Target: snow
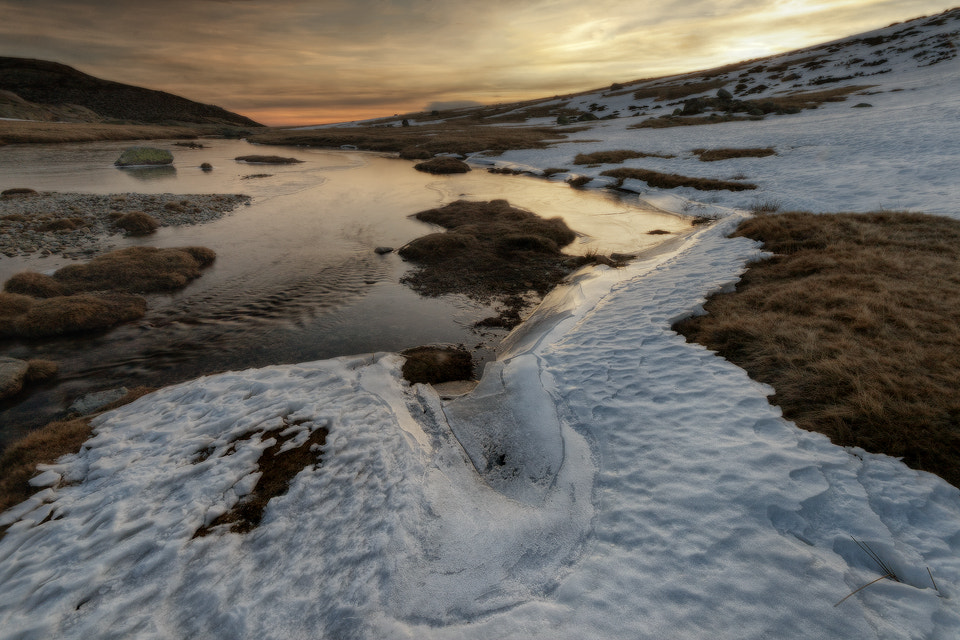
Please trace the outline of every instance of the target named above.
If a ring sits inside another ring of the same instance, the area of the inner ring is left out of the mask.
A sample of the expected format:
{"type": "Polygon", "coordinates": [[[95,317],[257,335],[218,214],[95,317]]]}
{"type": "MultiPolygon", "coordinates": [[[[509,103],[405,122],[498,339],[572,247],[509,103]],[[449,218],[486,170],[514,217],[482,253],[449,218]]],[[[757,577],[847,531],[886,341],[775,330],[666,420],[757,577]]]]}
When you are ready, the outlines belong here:
{"type": "Polygon", "coordinates": [[[786,208],[866,211],[882,206],[957,216],[958,67],[950,62],[923,69],[905,64],[880,77],[887,92],[870,96],[871,110],[831,102],[815,111],[754,122],[632,131],[616,119],[575,136],[603,142],[562,144],[550,149],[509,152],[497,160],[533,167],[567,166],[575,153],[620,147],[681,154],[672,159],[643,158],[625,165],[719,178],[741,171],[761,186],[759,193],[659,192],[634,183],[642,198],[665,210],[703,210],[725,218],[646,255],[623,270],[595,269],[549,295],[534,316],[505,341],[501,355],[471,394],[445,402],[430,386],[405,384],[399,376],[400,356],[384,353],[221,374],[166,388],[95,419],[95,436],[78,452],[42,469],[33,499],[0,515],[9,528],[0,543],[0,637],[5,638],[492,638],[956,638],[960,622],[960,490],[887,456],[834,446],[822,435],[799,430],[766,400],[772,389],[748,379],[744,371],[669,330],[673,320],[701,311],[706,295],[733,287],[748,262],[764,256],[751,240],[727,238],[754,198],[778,198],[786,208]],[[258,434],[283,426],[301,442],[315,429],[329,429],[321,461],[296,475],[288,492],[270,501],[260,527],[244,535],[221,531],[192,537],[254,487],[259,454],[274,442],[258,434]],[[777,146],[778,156],[702,163],[688,153],[694,147],[777,146]],[[837,603],[883,573],[857,541],[871,548],[902,580],[882,580],[837,603]]]}

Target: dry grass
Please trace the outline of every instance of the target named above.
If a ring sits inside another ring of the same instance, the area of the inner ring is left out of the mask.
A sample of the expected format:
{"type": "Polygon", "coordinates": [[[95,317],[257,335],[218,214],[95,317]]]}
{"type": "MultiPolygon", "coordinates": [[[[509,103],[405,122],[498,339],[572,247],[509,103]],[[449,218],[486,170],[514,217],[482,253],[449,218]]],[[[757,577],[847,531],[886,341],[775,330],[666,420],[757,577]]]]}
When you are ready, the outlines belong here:
{"type": "Polygon", "coordinates": [[[249,136],[249,140],[256,143],[313,146],[338,148],[343,145],[352,145],[360,149],[385,152],[397,152],[410,159],[424,159],[440,153],[452,153],[464,155],[481,151],[503,151],[512,149],[545,148],[549,142],[565,138],[564,132],[549,127],[504,127],[465,123],[448,123],[439,125],[427,125],[411,127],[373,127],[332,128],[303,131],[275,129],[249,136]]]}
{"type": "Polygon", "coordinates": [[[734,158],[754,157],[759,158],[776,155],[776,150],[770,146],[765,148],[732,148],[706,149],[695,149],[691,152],[698,156],[700,160],[706,162],[717,161],[734,158]]]}
{"type": "Polygon", "coordinates": [[[0,337],[40,338],[105,329],[119,323],[140,318],[146,313],[146,301],[138,296],[122,293],[84,294],[54,297],[39,300],[18,294],[2,293],[0,297],[0,337]]]}
{"type": "Polygon", "coordinates": [[[699,82],[690,82],[680,85],[657,85],[643,88],[633,91],[634,99],[639,100],[653,98],[657,101],[676,100],[690,96],[721,88],[726,85],[729,81],[725,79],[716,79],[699,82]]]}
{"type": "Polygon", "coordinates": [[[44,381],[54,377],[59,372],[59,365],[53,361],[42,359],[32,359],[27,361],[28,366],[28,370],[26,374],[26,380],[32,383],[44,381]]]}
{"type": "Polygon", "coordinates": [[[401,353],[405,358],[402,373],[404,379],[411,383],[437,384],[450,381],[469,380],[473,378],[473,362],[471,354],[462,345],[457,347],[444,347],[428,346],[418,347],[406,350],[401,353]]]}
{"type": "Polygon", "coordinates": [[[0,144],[83,142],[93,141],[188,138],[210,132],[210,128],[173,126],[74,123],[25,122],[0,121],[0,144]]]}
{"type": "Polygon", "coordinates": [[[786,213],[758,216],[743,223],[735,235],[758,239],[777,256],[751,266],[733,294],[714,296],[706,305],[708,315],[683,321],[674,328],[691,340],[704,344],[748,371],[753,378],[772,385],[776,392],[771,401],[782,407],[785,416],[804,428],[826,433],[835,443],[904,458],[907,465],[937,474],[960,487],[960,317],[960,221],[918,214],[892,213],[822,215],[786,213]]]}
{"type": "Polygon", "coordinates": [[[4,283],[3,290],[8,293],[19,294],[36,298],[49,298],[67,295],[73,292],[67,286],[48,275],[28,271],[15,274],[4,283]]]}
{"type": "Polygon", "coordinates": [[[573,163],[577,165],[604,164],[618,164],[628,159],[651,157],[664,158],[673,158],[674,156],[665,154],[649,153],[631,150],[612,150],[610,151],[600,151],[587,154],[581,153],[576,156],[573,163]]]}
{"type": "Polygon", "coordinates": [[[657,129],[684,126],[696,126],[722,123],[727,122],[750,121],[762,120],[762,116],[734,116],[726,115],[696,116],[670,116],[651,118],[644,120],[639,123],[629,126],[628,129],[637,129],[650,128],[657,129]]]}
{"type": "Polygon", "coordinates": [[[236,157],[235,161],[240,162],[260,164],[293,164],[302,163],[303,161],[295,158],[272,155],[246,155],[244,156],[236,157]]]}
{"type": "Polygon", "coordinates": [[[815,91],[800,91],[781,96],[775,96],[756,101],[748,101],[754,103],[771,103],[779,109],[788,109],[792,108],[807,109],[815,108],[826,102],[844,102],[850,94],[869,89],[877,85],[854,85],[850,86],[838,87],[829,90],[815,91]]]}
{"type": "MultiPolygon", "coordinates": [[[[315,428],[302,445],[283,450],[285,443],[295,436],[296,432],[283,435],[290,427],[305,423],[301,421],[290,422],[285,418],[282,426],[259,434],[261,442],[274,438],[275,443],[264,450],[257,462],[261,475],[251,493],[241,498],[230,510],[218,517],[207,526],[202,527],[195,532],[194,537],[201,537],[214,533],[216,529],[229,527],[229,531],[235,533],[248,533],[260,524],[267,505],[271,499],[286,493],[293,478],[300,472],[309,466],[320,463],[319,447],[324,446],[328,430],[322,427],[315,428]]],[[[249,439],[257,434],[248,434],[240,439],[249,439]]]]}
{"type": "Polygon", "coordinates": [[[636,179],[644,181],[653,188],[670,189],[680,187],[690,187],[700,190],[721,190],[740,191],[757,189],[756,185],[749,183],[683,176],[676,174],[668,174],[642,169],[623,168],[603,171],[601,175],[617,178],[621,182],[626,179],[636,179]]]}
{"type": "Polygon", "coordinates": [[[105,254],[83,264],[65,266],[54,273],[53,278],[74,292],[107,290],[143,293],[177,290],[201,275],[201,269],[212,264],[216,254],[211,250],[201,247],[190,247],[170,249],[160,249],[152,247],[130,247],[105,254]]]}
{"type": "Polygon", "coordinates": [[[122,215],[116,219],[115,223],[118,228],[125,230],[129,236],[142,236],[154,233],[160,225],[158,221],[152,216],[141,211],[134,211],[122,215]]]}
{"type": "Polygon", "coordinates": [[[419,268],[404,277],[403,281],[424,295],[460,293],[483,300],[523,294],[531,290],[543,295],[572,270],[564,262],[571,257],[561,253],[559,248],[572,242],[576,236],[560,218],[544,219],[530,212],[512,207],[503,199],[487,202],[457,201],[443,207],[420,212],[415,216],[420,220],[444,227],[450,231],[431,234],[414,240],[398,250],[402,258],[418,263],[419,268]]]}
{"type": "MultiPolygon", "coordinates": [[[[52,422],[30,433],[6,447],[0,457],[0,512],[22,502],[38,491],[29,485],[29,479],[37,474],[37,465],[53,463],[62,456],[79,451],[82,445],[91,435],[90,422],[94,415],[82,418],[52,422]]],[[[122,398],[102,409],[95,415],[131,402],[153,390],[145,387],[138,387],[130,391],[122,398]]]]}
{"type": "Polygon", "coordinates": [[[417,164],[413,167],[419,171],[434,174],[456,174],[469,172],[471,169],[465,162],[449,156],[437,157],[417,164]]]}

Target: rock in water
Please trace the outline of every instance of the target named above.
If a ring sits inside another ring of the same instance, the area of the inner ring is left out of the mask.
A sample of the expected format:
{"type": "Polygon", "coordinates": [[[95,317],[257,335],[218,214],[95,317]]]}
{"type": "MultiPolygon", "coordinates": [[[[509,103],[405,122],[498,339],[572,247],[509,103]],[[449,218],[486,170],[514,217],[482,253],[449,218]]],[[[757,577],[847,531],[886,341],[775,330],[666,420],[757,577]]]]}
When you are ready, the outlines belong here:
{"type": "Polygon", "coordinates": [[[148,147],[133,147],[125,150],[114,164],[119,167],[153,165],[157,166],[168,165],[173,162],[173,156],[171,152],[165,149],[152,148],[148,147]]]}
{"type": "Polygon", "coordinates": [[[4,398],[16,394],[22,389],[25,377],[29,368],[28,362],[8,357],[0,357],[0,398],[4,398]]]}

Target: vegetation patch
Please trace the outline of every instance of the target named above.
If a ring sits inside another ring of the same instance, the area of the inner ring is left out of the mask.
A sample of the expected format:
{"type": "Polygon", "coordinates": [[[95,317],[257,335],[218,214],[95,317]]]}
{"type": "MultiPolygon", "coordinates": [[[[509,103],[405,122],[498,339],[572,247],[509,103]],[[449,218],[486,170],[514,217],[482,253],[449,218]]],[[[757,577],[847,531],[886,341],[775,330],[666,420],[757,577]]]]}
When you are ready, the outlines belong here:
{"type": "Polygon", "coordinates": [[[700,160],[706,162],[717,161],[734,158],[753,157],[759,158],[776,155],[776,150],[770,146],[765,148],[733,148],[707,149],[695,149],[691,152],[698,156],[700,160]]]}
{"type": "Polygon", "coordinates": [[[33,195],[37,195],[37,192],[35,190],[28,188],[9,188],[0,192],[0,197],[20,197],[33,195]]]}
{"type": "Polygon", "coordinates": [[[464,162],[455,158],[447,156],[437,157],[417,164],[413,167],[419,171],[434,174],[452,174],[465,173],[471,170],[469,166],[464,162]]]}
{"type": "Polygon", "coordinates": [[[653,98],[657,101],[675,100],[721,88],[729,82],[725,79],[720,78],[696,82],[690,82],[678,85],[657,85],[643,88],[633,91],[634,99],[641,100],[653,98]]]}
{"type": "Polygon", "coordinates": [[[0,144],[51,143],[128,140],[165,139],[189,137],[213,131],[208,127],[191,127],[152,125],[132,125],[110,124],[0,121],[0,144]]]}
{"type": "Polygon", "coordinates": [[[560,218],[544,219],[530,212],[512,207],[505,199],[486,202],[457,201],[440,208],[415,213],[417,219],[446,228],[447,232],[435,233],[416,239],[398,250],[400,257],[418,264],[418,268],[402,278],[404,282],[422,294],[432,296],[453,293],[462,293],[476,299],[486,301],[533,291],[542,295],[574,269],[564,261],[572,257],[561,253],[560,248],[571,243],[577,237],[560,218]]]}
{"type": "Polygon", "coordinates": [[[411,383],[439,384],[445,382],[473,379],[473,362],[471,354],[461,345],[457,346],[423,346],[406,350],[401,353],[406,359],[402,368],[402,374],[405,380],[411,383]]]}
{"type": "Polygon", "coordinates": [[[645,182],[653,188],[670,189],[680,187],[690,187],[700,190],[726,190],[735,191],[752,190],[758,187],[754,184],[741,182],[684,176],[676,174],[667,174],[644,169],[626,168],[603,171],[600,175],[613,177],[619,180],[618,186],[622,185],[624,179],[637,179],[645,182]]]}
{"type": "Polygon", "coordinates": [[[85,264],[68,265],[56,271],[52,277],[72,292],[97,291],[105,290],[138,293],[164,292],[180,289],[201,275],[201,270],[213,263],[216,253],[206,247],[192,247],[161,249],[150,247],[130,247],[102,255],[85,264]]]}
{"type": "Polygon", "coordinates": [[[577,165],[606,164],[618,164],[628,159],[643,158],[647,157],[670,158],[676,157],[671,155],[654,153],[649,153],[631,150],[614,150],[610,151],[600,151],[587,154],[581,153],[576,156],[573,163],[577,165]]]}
{"type": "MultiPolygon", "coordinates": [[[[320,463],[320,447],[324,446],[328,430],[324,427],[315,427],[301,445],[285,449],[284,445],[298,435],[299,430],[290,428],[307,424],[303,420],[291,422],[285,417],[281,427],[263,432],[260,436],[261,443],[273,438],[274,443],[263,451],[258,461],[258,465],[261,475],[251,493],[243,497],[229,510],[195,532],[194,537],[202,537],[213,533],[216,529],[229,527],[229,531],[235,533],[246,533],[259,526],[269,499],[285,494],[294,477],[309,466],[320,463]]],[[[250,439],[254,434],[249,434],[242,439],[250,439]]]]}
{"type": "Polygon", "coordinates": [[[933,472],[960,487],[960,308],[960,222],[927,214],[885,213],[824,215],[793,213],[757,216],[742,223],[735,235],[758,239],[775,257],[751,265],[732,294],[715,295],[706,304],[707,315],[682,321],[673,327],[689,340],[699,342],[748,371],[752,377],[775,388],[771,401],[801,427],[826,434],[837,444],[900,457],[911,467],[933,472]]]}
{"type": "Polygon", "coordinates": [[[401,153],[403,157],[410,159],[425,159],[441,153],[464,155],[484,151],[495,153],[513,149],[546,148],[549,144],[566,138],[566,132],[550,127],[504,127],[462,122],[410,127],[375,126],[331,128],[302,131],[277,129],[251,135],[247,139],[256,143],[338,148],[348,145],[364,150],[401,153]]]}
{"type": "Polygon", "coordinates": [[[237,162],[241,162],[259,164],[291,164],[302,163],[303,161],[295,158],[272,155],[246,155],[234,158],[237,162]]]}
{"type": "Polygon", "coordinates": [[[37,299],[11,293],[0,293],[0,338],[41,338],[104,329],[119,323],[140,318],[146,313],[146,301],[139,296],[122,293],[83,294],[37,299]]]}
{"type": "Polygon", "coordinates": [[[668,116],[653,118],[649,118],[633,125],[628,126],[628,129],[636,129],[651,128],[655,129],[668,128],[682,126],[693,126],[715,124],[726,122],[735,122],[744,121],[761,120],[762,116],[744,116],[722,115],[711,114],[711,116],[705,117],[700,117],[696,116],[690,117],[668,116]]]}
{"type": "MultiPolygon", "coordinates": [[[[90,438],[92,431],[90,423],[94,415],[82,418],[52,422],[33,431],[6,447],[0,456],[0,512],[21,503],[35,493],[37,489],[29,484],[29,479],[38,474],[37,465],[52,464],[62,456],[79,451],[83,443],[90,438]]],[[[146,387],[139,387],[131,390],[122,398],[101,409],[96,415],[131,402],[154,390],[146,387]]]]}
{"type": "Polygon", "coordinates": [[[141,211],[134,211],[121,215],[115,222],[116,226],[125,231],[131,236],[142,236],[154,233],[160,225],[158,221],[152,216],[141,211]]]}

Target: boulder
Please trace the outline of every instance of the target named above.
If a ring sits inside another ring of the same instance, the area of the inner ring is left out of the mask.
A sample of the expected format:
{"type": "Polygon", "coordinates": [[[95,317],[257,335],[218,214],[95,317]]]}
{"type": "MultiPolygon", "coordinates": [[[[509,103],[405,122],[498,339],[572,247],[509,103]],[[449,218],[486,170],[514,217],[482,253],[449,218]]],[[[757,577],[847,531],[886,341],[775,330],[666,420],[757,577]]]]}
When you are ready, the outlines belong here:
{"type": "Polygon", "coordinates": [[[173,156],[170,150],[146,147],[133,147],[125,150],[114,164],[119,167],[134,166],[159,166],[168,165],[173,162],[173,156]]]}
{"type": "Polygon", "coordinates": [[[124,387],[119,388],[89,393],[75,400],[68,408],[68,413],[72,414],[87,415],[96,411],[118,400],[126,395],[129,391],[124,387]]]}
{"type": "Polygon", "coordinates": [[[0,398],[4,398],[15,394],[22,390],[29,367],[28,362],[13,358],[0,356],[0,398]]]}

